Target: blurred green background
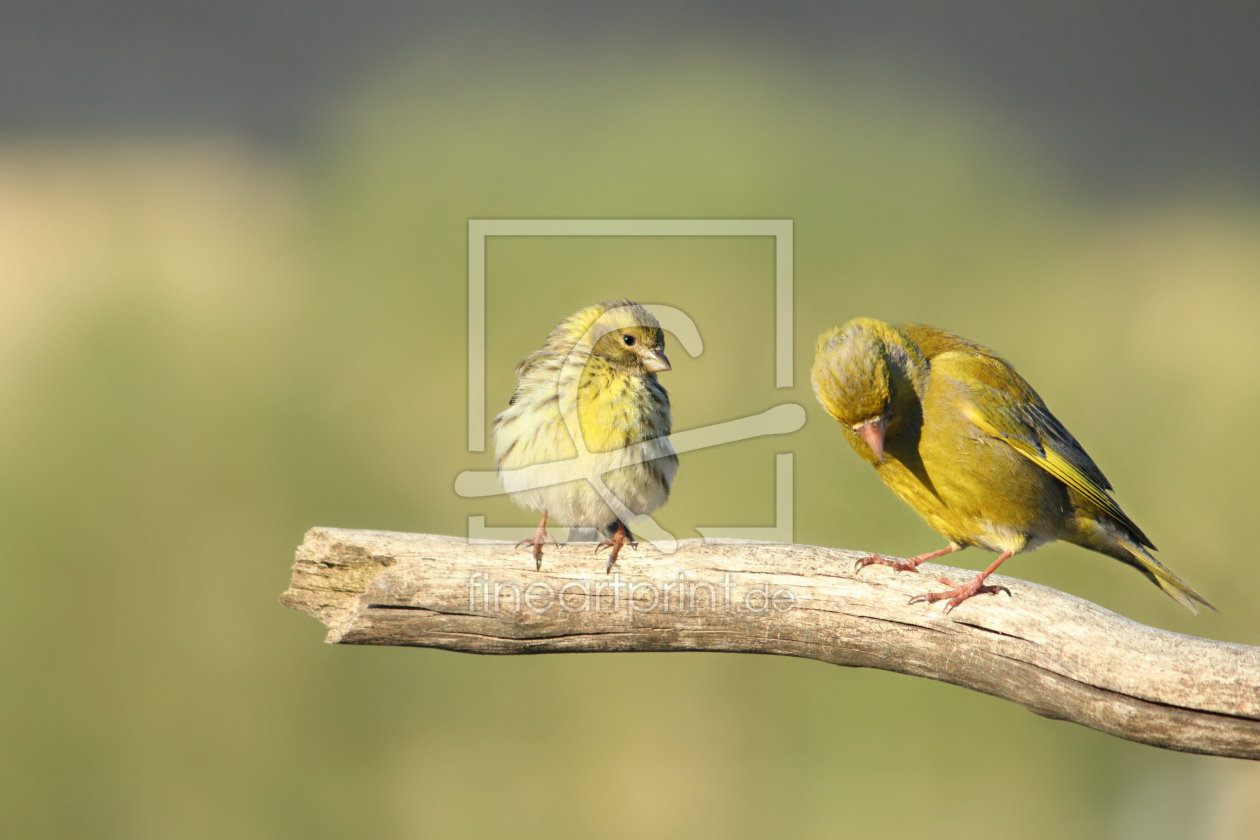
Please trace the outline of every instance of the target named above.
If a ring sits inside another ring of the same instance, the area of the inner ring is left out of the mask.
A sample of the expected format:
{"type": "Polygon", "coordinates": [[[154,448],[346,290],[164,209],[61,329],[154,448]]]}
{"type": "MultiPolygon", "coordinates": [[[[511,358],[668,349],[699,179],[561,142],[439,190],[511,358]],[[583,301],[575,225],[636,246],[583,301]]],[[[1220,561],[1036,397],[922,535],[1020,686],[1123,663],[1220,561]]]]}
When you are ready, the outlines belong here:
{"type": "MultiPolygon", "coordinates": [[[[170,59],[201,22],[102,31],[153,46],[127,73],[100,70],[100,109],[29,76],[55,108],[12,110],[0,138],[0,555],[1,559],[0,829],[6,837],[832,836],[1247,837],[1260,817],[1260,770],[1248,763],[1161,752],[1039,717],[1009,703],[924,680],[769,657],[676,654],[481,658],[433,651],[325,647],[317,623],[279,606],[294,548],[313,524],[463,534],[470,514],[527,532],[534,518],[505,499],[463,500],[451,490],[457,472],[492,467],[490,454],[466,452],[466,234],[468,218],[791,218],[795,225],[795,388],[773,388],[773,249],[769,239],[492,239],[487,254],[488,421],[511,394],[513,366],[570,310],[613,295],[676,306],[691,314],[706,341],[699,358],[671,350],[675,428],[692,428],[795,400],[809,415],[800,433],[687,454],[660,523],[682,538],[707,525],[771,524],[774,452],[795,451],[795,540],[908,555],[941,542],[878,482],[812,400],[806,376],[816,334],[854,315],[932,322],[993,346],[1016,364],[1093,454],[1170,565],[1220,607],[1196,619],[1126,567],[1076,548],[1052,546],[1007,564],[1004,572],[1072,592],[1144,623],[1216,639],[1260,644],[1252,529],[1260,406],[1260,195],[1254,170],[1227,149],[1252,124],[1174,105],[1213,93],[1210,72],[1164,111],[1123,96],[1144,63],[1113,56],[1085,79],[1074,42],[1025,47],[1048,61],[1029,77],[1078,95],[1079,121],[1035,95],[1019,105],[910,39],[806,16],[768,32],[747,4],[713,8],[680,24],[599,17],[550,3],[541,19],[495,18],[506,6],[442,8],[426,31],[388,3],[369,10],[404,20],[379,47],[346,62],[336,33],[303,20],[280,37],[245,18],[223,23],[224,42],[274,58],[280,75],[295,42],[330,57],[318,84],[284,86],[254,65],[224,77],[246,117],[215,110],[180,73],[146,75],[145,68],[235,67],[232,51],[170,59]],[[303,100],[301,128],[253,130],[293,98],[303,100]],[[172,108],[120,108],[142,76],[172,108]],[[1091,119],[1116,111],[1127,134],[1091,119]]],[[[16,28],[50,38],[61,31],[36,14],[16,28]]],[[[1096,32],[1083,10],[1059,32],[1096,32]]],[[[968,551],[955,564],[979,569],[987,555],[968,551]]],[[[94,67],[69,39],[87,85],[94,67]]],[[[932,27],[914,16],[896,33],[932,27]]]]}

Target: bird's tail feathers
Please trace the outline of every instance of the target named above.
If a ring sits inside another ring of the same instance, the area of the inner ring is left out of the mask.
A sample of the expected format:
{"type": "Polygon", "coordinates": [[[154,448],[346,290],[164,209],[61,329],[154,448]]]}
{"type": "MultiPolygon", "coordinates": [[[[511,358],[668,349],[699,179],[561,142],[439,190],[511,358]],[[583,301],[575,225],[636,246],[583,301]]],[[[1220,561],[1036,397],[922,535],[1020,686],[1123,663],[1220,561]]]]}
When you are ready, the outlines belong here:
{"type": "Polygon", "coordinates": [[[1135,541],[1122,537],[1119,541],[1133,559],[1132,563],[1170,596],[1194,613],[1198,613],[1195,602],[1214,610],[1215,606],[1160,562],[1145,548],[1135,541]]]}
{"type": "Polygon", "coordinates": [[[1090,517],[1079,520],[1080,530],[1070,541],[1113,557],[1135,567],[1171,597],[1194,613],[1198,613],[1196,602],[1215,611],[1216,607],[1153,556],[1137,537],[1128,533],[1118,525],[1106,520],[1090,517]]]}

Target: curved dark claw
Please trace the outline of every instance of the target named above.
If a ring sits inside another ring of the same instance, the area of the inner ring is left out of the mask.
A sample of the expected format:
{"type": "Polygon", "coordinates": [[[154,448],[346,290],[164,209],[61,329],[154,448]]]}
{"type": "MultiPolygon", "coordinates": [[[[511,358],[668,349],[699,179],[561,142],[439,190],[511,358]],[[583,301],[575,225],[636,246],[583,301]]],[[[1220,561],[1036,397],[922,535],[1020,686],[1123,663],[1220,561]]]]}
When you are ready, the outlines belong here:
{"type": "MultiPolygon", "coordinates": [[[[995,595],[1004,591],[1008,596],[1013,597],[1012,592],[1004,585],[981,585],[978,580],[940,592],[923,593],[912,597],[907,604],[924,603],[932,603],[943,600],[947,601],[944,610],[944,614],[949,614],[954,609],[972,597],[979,594],[991,594],[995,595]]],[[[948,580],[940,578],[941,583],[950,584],[948,580]]]]}
{"type": "MultiPolygon", "coordinates": [[[[536,571],[540,571],[542,563],[542,547],[546,540],[537,540],[532,538],[523,540],[515,546],[517,550],[526,545],[532,546],[532,555],[536,563],[536,571]]],[[[559,545],[554,539],[550,539],[551,544],[557,546],[559,545]]]]}
{"type": "Polygon", "coordinates": [[[535,537],[531,537],[520,540],[515,547],[515,551],[527,545],[534,546],[540,546],[546,544],[556,547],[562,546],[551,534],[545,533],[540,540],[535,537]]]}
{"type": "Polygon", "coordinates": [[[875,554],[871,554],[864,557],[859,557],[855,562],[853,568],[853,575],[857,574],[866,567],[880,562],[883,558],[879,555],[875,554]]]}
{"type": "Polygon", "coordinates": [[[615,538],[613,539],[601,541],[596,547],[595,552],[597,556],[602,548],[611,548],[606,567],[606,574],[611,574],[611,570],[617,559],[620,549],[624,543],[618,542],[615,538]]]}
{"type": "Polygon", "coordinates": [[[628,544],[633,548],[637,548],[637,543],[632,541],[632,536],[623,522],[617,521],[605,529],[606,533],[612,532],[610,538],[600,541],[595,548],[595,554],[599,554],[600,550],[607,547],[611,549],[606,568],[606,573],[611,575],[611,570],[617,559],[622,547],[628,544]]]}
{"type": "MultiPolygon", "coordinates": [[[[595,552],[597,555],[602,548],[615,547],[619,544],[615,540],[604,540],[596,545],[595,552]]],[[[638,541],[625,541],[620,544],[637,550],[638,546],[638,541]]]]}
{"type": "Polygon", "coordinates": [[[542,548],[546,543],[557,547],[560,545],[546,530],[547,515],[544,515],[540,523],[531,537],[523,539],[516,544],[515,551],[526,545],[532,546],[532,555],[536,563],[536,570],[540,572],[542,563],[542,548]]]}
{"type": "Polygon", "coordinates": [[[620,550],[627,545],[635,549],[638,547],[637,542],[633,542],[627,539],[623,532],[618,532],[613,538],[601,541],[595,548],[595,552],[598,556],[599,551],[604,548],[611,548],[611,550],[606,568],[606,573],[610,574],[613,566],[616,562],[618,558],[620,550]]]}

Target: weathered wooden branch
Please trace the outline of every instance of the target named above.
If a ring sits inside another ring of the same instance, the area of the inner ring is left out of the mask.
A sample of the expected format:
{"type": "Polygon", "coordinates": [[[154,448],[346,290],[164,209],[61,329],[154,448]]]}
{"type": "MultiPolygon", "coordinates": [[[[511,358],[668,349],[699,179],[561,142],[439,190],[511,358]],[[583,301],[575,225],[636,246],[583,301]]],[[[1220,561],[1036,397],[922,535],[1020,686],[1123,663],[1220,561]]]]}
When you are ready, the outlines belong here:
{"type": "Polygon", "coordinates": [[[936,587],[937,575],[963,582],[976,572],[926,564],[919,575],[874,566],[854,575],[856,552],[799,545],[686,541],[667,556],[646,547],[625,550],[610,576],[588,543],[548,548],[540,573],[527,552],[502,543],[476,543],[445,536],[314,528],[300,545],[284,604],[314,616],[327,626],[329,643],[421,646],[476,653],[509,654],[579,651],[722,651],[792,655],[843,665],[879,668],[953,683],[1017,702],[1042,716],[1072,721],[1122,738],[1175,750],[1260,759],[1260,649],[1191,637],[1140,625],[1084,600],[1032,583],[995,576],[1014,596],[975,597],[946,616],[939,605],[907,604],[910,597],[936,587]]]}

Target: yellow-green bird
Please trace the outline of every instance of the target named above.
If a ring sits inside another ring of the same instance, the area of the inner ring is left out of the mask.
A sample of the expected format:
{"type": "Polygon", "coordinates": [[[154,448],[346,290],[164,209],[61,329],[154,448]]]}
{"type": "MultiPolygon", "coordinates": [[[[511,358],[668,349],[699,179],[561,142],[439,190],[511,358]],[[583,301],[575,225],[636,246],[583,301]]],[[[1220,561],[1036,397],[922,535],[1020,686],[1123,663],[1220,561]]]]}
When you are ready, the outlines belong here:
{"type": "Polygon", "coordinates": [[[516,367],[517,385],[506,409],[494,419],[493,434],[499,479],[516,503],[543,513],[534,536],[517,545],[532,545],[537,568],[541,569],[542,547],[550,538],[546,530],[549,516],[572,528],[594,528],[606,537],[595,549],[611,548],[607,568],[610,572],[623,546],[633,540],[625,519],[651,513],[666,502],[677,467],[677,456],[668,436],[671,430],[670,399],[655,374],[672,369],[664,350],[664,334],[657,320],[644,307],[628,300],[610,300],[581,309],[557,323],[540,350],[531,353],[516,367]]]}
{"type": "Polygon", "coordinates": [[[857,570],[874,563],[909,571],[926,561],[973,545],[1000,553],[997,559],[970,583],[916,597],[911,602],[948,600],[947,612],[974,595],[1009,590],[983,583],[1011,555],[1062,539],[1131,564],[1193,613],[1196,603],[1213,605],[1152,556],[1153,544],[1110,496],[1111,485],[1099,468],[1028,383],[989,348],[923,323],[892,325],[869,318],[857,318],[820,335],[812,370],[813,390],[825,410],[838,421],[852,448],[875,468],[886,484],[950,543],[946,548],[902,561],[873,555],[858,561],[857,570]]]}

